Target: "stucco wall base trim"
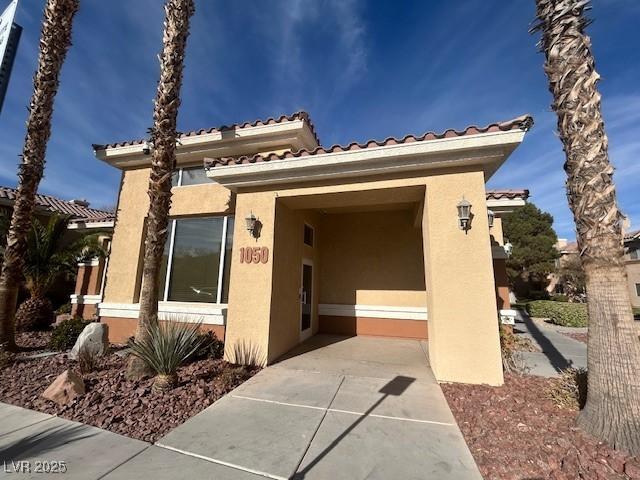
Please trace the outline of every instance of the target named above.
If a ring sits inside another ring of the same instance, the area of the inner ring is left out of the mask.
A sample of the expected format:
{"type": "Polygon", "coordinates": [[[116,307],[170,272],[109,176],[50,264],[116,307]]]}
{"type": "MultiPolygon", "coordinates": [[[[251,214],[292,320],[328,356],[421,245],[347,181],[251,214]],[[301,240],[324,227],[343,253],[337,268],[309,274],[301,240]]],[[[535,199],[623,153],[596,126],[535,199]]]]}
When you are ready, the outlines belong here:
{"type": "Polygon", "coordinates": [[[95,305],[99,304],[102,299],[102,295],[92,295],[70,294],[70,303],[74,304],[95,305]]]}
{"type": "Polygon", "coordinates": [[[390,318],[352,317],[341,316],[319,315],[319,333],[327,333],[345,335],[363,335],[420,339],[428,339],[428,322],[421,320],[414,320],[390,318]]]}
{"type": "MultiPolygon", "coordinates": [[[[191,323],[202,322],[203,325],[226,325],[227,305],[178,302],[159,302],[159,318],[162,320],[171,320],[191,323]]],[[[137,319],[139,315],[139,304],[100,303],[98,309],[100,317],[122,318],[131,319],[137,319]]]]}
{"type": "MultiPolygon", "coordinates": [[[[137,324],[137,319],[105,317],[101,317],[100,322],[108,325],[109,337],[109,342],[119,344],[126,343],[129,338],[135,335],[137,324]]],[[[204,332],[209,331],[213,331],[218,339],[224,341],[225,337],[225,327],[221,325],[211,325],[203,324],[199,329],[204,332]]]]}
{"type": "Polygon", "coordinates": [[[357,305],[335,304],[318,304],[319,315],[333,316],[356,317],[407,320],[426,321],[428,317],[426,307],[385,306],[379,305],[357,305]]]}

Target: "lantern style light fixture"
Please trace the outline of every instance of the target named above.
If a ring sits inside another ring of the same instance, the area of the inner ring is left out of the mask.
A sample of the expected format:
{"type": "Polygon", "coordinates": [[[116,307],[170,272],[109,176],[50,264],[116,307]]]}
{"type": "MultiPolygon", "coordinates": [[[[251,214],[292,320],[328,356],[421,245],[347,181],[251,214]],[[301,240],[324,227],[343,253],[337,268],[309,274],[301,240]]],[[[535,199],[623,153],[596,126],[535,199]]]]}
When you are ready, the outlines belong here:
{"type": "Polygon", "coordinates": [[[256,229],[258,221],[258,220],[252,212],[246,217],[245,216],[246,228],[247,230],[252,237],[256,236],[256,229]]]}
{"type": "Polygon", "coordinates": [[[462,199],[457,205],[459,228],[465,231],[465,234],[469,230],[470,226],[471,212],[471,208],[472,204],[463,197],[462,199]]]}
{"type": "Polygon", "coordinates": [[[493,227],[494,224],[495,214],[492,210],[488,210],[488,222],[489,228],[493,227]]]}

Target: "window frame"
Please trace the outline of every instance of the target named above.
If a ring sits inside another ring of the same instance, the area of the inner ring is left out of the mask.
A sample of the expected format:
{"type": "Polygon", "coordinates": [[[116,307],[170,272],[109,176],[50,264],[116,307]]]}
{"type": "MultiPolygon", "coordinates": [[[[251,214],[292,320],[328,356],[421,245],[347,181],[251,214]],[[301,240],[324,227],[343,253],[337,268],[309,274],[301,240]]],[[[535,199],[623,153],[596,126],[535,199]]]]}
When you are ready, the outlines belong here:
{"type": "MultiPolygon", "coordinates": [[[[226,256],[227,238],[227,233],[229,220],[229,216],[223,216],[223,222],[221,236],[221,246],[217,280],[216,302],[196,302],[216,305],[226,305],[222,303],[224,272],[226,256]]],[[[194,218],[192,217],[174,217],[169,219],[171,227],[169,242],[169,249],[167,259],[167,266],[162,294],[160,301],[165,302],[186,303],[184,302],[173,301],[168,299],[173,261],[175,239],[177,222],[181,219],[194,218]]],[[[202,216],[202,218],[219,218],[222,216],[216,215],[202,216]]]]}
{"type": "Polygon", "coordinates": [[[314,248],[315,244],[315,228],[309,224],[305,222],[304,224],[303,222],[303,244],[309,247],[314,248]],[[311,243],[307,243],[306,240],[306,233],[307,228],[310,230],[311,234],[311,243]]]}
{"type": "Polygon", "coordinates": [[[635,283],[636,292],[636,296],[640,297],[640,283],[635,283]]]}
{"type": "MultiPolygon", "coordinates": [[[[197,186],[210,184],[208,183],[198,183],[187,185],[182,185],[183,179],[183,170],[188,169],[194,169],[201,168],[195,165],[185,166],[176,168],[177,174],[177,181],[176,185],[173,185],[172,188],[179,188],[197,186]]],[[[204,166],[202,168],[204,171],[204,166]]],[[[209,182],[212,183],[214,182],[209,182]]]]}

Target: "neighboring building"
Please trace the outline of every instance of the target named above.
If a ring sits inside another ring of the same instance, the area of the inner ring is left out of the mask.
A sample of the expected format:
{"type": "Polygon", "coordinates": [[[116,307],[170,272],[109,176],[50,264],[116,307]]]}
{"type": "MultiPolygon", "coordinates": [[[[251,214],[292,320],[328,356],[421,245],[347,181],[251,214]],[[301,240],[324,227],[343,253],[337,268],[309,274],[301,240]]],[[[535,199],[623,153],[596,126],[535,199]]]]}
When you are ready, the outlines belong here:
{"type": "MultiPolygon", "coordinates": [[[[34,216],[45,224],[51,215],[58,214],[71,217],[65,241],[72,241],[83,235],[96,232],[107,249],[115,221],[114,213],[99,209],[92,209],[87,201],[78,199],[67,201],[49,195],[37,194],[34,216]]],[[[84,316],[89,318],[97,312],[97,304],[101,296],[101,288],[102,282],[89,282],[89,275],[102,277],[104,271],[105,259],[96,259],[88,264],[79,264],[78,276],[76,282],[75,292],[71,297],[72,313],[84,316]]],[[[16,189],[0,186],[0,211],[10,217],[16,196],[16,189]]],[[[53,296],[67,297],[69,292],[63,284],[54,286],[52,292],[53,296]]]]}
{"type": "MultiPolygon", "coordinates": [[[[503,381],[498,329],[498,292],[500,308],[508,308],[505,261],[500,217],[525,203],[528,192],[515,190],[486,192],[485,183],[516,148],[533,122],[529,115],[481,128],[477,127],[340,146],[322,147],[306,113],[183,134],[177,146],[177,168],[173,181],[170,230],[163,260],[159,309],[161,318],[188,322],[197,321],[226,341],[226,359],[244,363],[250,354],[261,364],[270,363],[316,332],[418,338],[427,339],[430,362],[438,380],[500,385],[503,381]],[[468,228],[462,228],[469,205],[471,216],[468,228]]],[[[143,140],[94,146],[97,158],[122,170],[117,215],[103,298],[97,310],[101,321],[108,324],[111,342],[124,341],[135,332],[139,309],[150,165],[150,147],[143,140]]]]}
{"type": "MultiPolygon", "coordinates": [[[[624,258],[625,268],[628,279],[629,291],[633,307],[640,307],[640,229],[624,234],[624,245],[625,251],[624,258]]],[[[561,267],[567,258],[579,255],[577,242],[569,242],[565,239],[558,239],[556,247],[560,253],[560,257],[556,261],[556,267],[561,267]]],[[[562,293],[562,286],[556,273],[549,276],[550,282],[547,289],[550,293],[555,292],[562,293]]]]}
{"type": "Polygon", "coordinates": [[[636,230],[625,235],[624,239],[625,245],[625,266],[627,274],[632,306],[640,308],[640,230],[636,230]]]}

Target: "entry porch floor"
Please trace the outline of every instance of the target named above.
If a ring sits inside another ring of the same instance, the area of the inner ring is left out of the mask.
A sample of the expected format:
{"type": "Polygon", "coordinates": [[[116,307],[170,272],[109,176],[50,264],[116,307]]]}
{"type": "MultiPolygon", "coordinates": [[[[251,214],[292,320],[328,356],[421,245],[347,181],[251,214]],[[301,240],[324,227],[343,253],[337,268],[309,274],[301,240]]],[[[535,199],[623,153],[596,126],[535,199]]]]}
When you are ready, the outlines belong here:
{"type": "MultiPolygon", "coordinates": [[[[480,479],[479,472],[428,363],[426,342],[384,338],[317,335],[290,352],[277,362],[160,440],[156,445],[171,454],[179,454],[210,462],[207,471],[216,478],[385,479],[391,478],[418,479],[432,478],[480,479]]],[[[166,463],[153,460],[160,452],[150,451],[117,469],[108,478],[130,478],[131,474],[157,479],[181,474],[176,462],[174,472],[168,472],[166,463]],[[129,470],[137,464],[138,470],[129,470]]]]}

